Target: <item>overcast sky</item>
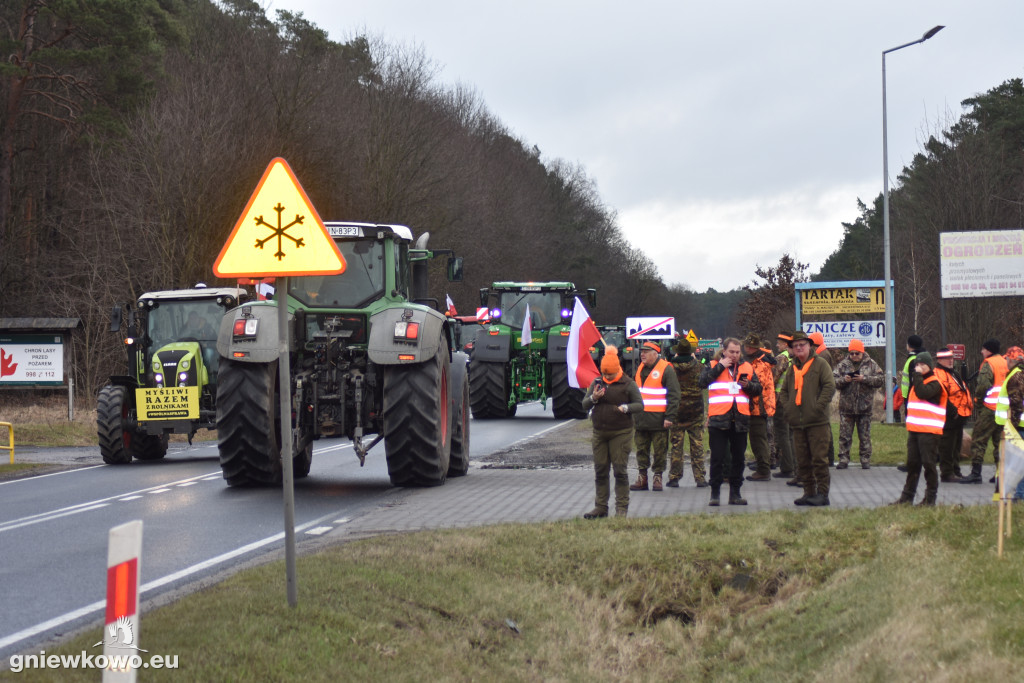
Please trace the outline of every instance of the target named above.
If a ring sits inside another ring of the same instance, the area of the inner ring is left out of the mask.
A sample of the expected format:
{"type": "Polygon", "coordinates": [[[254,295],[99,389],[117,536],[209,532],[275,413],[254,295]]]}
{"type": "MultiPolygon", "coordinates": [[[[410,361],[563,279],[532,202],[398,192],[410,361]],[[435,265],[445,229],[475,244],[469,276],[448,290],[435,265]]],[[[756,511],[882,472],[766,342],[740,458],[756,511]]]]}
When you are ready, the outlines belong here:
{"type": "Polygon", "coordinates": [[[947,27],[929,41],[889,54],[886,59],[890,186],[930,133],[946,128],[962,114],[961,101],[1024,74],[1024,3],[1017,0],[864,0],[854,3],[795,0],[672,1],[532,0],[498,3],[464,0],[263,0],[272,19],[276,8],[298,11],[340,43],[360,33],[421,50],[439,67],[439,82],[473,87],[492,114],[528,145],[537,145],[545,161],[559,159],[583,165],[629,240],[655,262],[666,284],[685,284],[696,290],[728,290],[751,282],[755,265],[772,266],[787,250],[816,272],[841,239],[842,223],[856,220],[858,197],[868,204],[882,191],[882,51],[918,39],[935,24],[947,27]]]}

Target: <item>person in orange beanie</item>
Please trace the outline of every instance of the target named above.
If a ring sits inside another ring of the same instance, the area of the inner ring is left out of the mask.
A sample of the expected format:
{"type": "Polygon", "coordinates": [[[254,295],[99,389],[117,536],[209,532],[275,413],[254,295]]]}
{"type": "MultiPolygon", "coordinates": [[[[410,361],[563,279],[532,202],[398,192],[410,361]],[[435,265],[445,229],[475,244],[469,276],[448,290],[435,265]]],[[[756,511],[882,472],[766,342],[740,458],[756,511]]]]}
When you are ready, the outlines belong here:
{"type": "Polygon", "coordinates": [[[582,402],[583,409],[590,412],[593,427],[592,442],[595,476],[595,508],[583,515],[586,520],[607,517],[610,492],[609,471],[614,478],[616,516],[627,516],[629,501],[628,459],[632,448],[634,429],[632,414],[643,411],[642,397],[636,383],[622,370],[616,346],[607,346],[600,365],[601,377],[595,379],[588,388],[582,402]]]}
{"type": "Polygon", "coordinates": [[[877,391],[884,384],[884,376],[879,366],[865,351],[863,343],[857,339],[849,341],[847,357],[840,362],[833,371],[834,380],[839,396],[839,413],[840,417],[838,462],[837,469],[846,469],[849,465],[854,428],[859,433],[859,455],[862,469],[869,469],[872,452],[870,433],[874,398],[877,391]]]}

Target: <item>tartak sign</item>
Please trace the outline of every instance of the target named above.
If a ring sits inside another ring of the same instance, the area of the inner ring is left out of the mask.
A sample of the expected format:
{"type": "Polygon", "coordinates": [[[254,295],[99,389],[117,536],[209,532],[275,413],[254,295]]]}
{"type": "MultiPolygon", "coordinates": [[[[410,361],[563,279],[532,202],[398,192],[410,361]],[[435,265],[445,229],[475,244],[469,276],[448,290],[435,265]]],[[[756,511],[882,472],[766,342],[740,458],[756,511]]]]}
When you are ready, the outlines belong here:
{"type": "Polygon", "coordinates": [[[865,287],[861,288],[836,288],[804,289],[799,291],[802,315],[830,314],[871,313],[883,313],[885,309],[885,293],[883,287],[865,287]]]}

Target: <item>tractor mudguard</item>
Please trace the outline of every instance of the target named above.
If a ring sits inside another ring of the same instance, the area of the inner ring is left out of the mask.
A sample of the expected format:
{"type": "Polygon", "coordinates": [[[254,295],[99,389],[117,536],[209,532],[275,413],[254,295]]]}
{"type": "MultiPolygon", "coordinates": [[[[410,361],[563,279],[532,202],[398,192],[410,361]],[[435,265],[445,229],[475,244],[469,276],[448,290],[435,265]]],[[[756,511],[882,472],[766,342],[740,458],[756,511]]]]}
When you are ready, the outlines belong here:
{"type": "Polygon", "coordinates": [[[448,335],[445,325],[446,320],[443,315],[427,307],[408,305],[388,308],[370,317],[370,330],[367,353],[371,362],[380,365],[390,365],[407,364],[411,362],[425,362],[433,358],[442,338],[448,335]],[[420,327],[418,340],[411,341],[395,341],[395,325],[400,322],[418,323],[420,327]],[[415,361],[400,360],[399,355],[415,355],[415,361]]]}
{"type": "Polygon", "coordinates": [[[489,335],[486,330],[479,334],[473,348],[473,360],[481,362],[506,363],[509,361],[511,355],[510,351],[511,341],[511,335],[489,335]]]}
{"type": "Polygon", "coordinates": [[[548,334],[547,345],[547,359],[549,363],[560,363],[566,361],[569,336],[562,336],[557,330],[553,330],[548,334]]]}
{"type": "MultiPolygon", "coordinates": [[[[257,363],[269,363],[279,360],[279,346],[277,316],[277,306],[245,304],[230,311],[222,318],[217,339],[217,352],[222,357],[236,362],[257,363]],[[255,321],[255,334],[234,339],[233,328],[235,321],[241,318],[255,321]]],[[[293,316],[289,313],[289,325],[293,325],[293,316]]]]}

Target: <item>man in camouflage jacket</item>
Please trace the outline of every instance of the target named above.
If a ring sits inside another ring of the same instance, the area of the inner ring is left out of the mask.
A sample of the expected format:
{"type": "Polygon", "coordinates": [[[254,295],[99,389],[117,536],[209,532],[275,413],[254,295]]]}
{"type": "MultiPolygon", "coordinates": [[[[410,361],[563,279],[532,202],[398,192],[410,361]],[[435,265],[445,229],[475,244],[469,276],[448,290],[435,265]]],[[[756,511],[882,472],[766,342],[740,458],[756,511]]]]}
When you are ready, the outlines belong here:
{"type": "Polygon", "coordinates": [[[681,339],[675,347],[670,361],[678,379],[681,396],[677,414],[670,430],[670,438],[671,448],[668,487],[678,487],[683,474],[685,439],[689,437],[691,467],[696,487],[700,488],[707,487],[703,440],[705,415],[704,410],[704,392],[698,383],[703,365],[692,353],[692,344],[685,339],[681,339]]]}
{"type": "Polygon", "coordinates": [[[877,391],[884,384],[884,375],[875,361],[866,354],[863,343],[855,338],[849,344],[847,357],[837,364],[833,372],[834,380],[839,396],[839,416],[840,414],[838,469],[845,469],[849,466],[853,432],[855,427],[859,437],[859,450],[862,469],[869,469],[872,452],[870,433],[874,398],[877,391]]]}

